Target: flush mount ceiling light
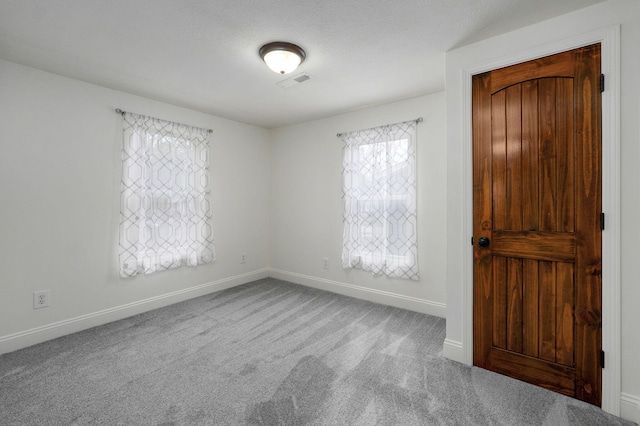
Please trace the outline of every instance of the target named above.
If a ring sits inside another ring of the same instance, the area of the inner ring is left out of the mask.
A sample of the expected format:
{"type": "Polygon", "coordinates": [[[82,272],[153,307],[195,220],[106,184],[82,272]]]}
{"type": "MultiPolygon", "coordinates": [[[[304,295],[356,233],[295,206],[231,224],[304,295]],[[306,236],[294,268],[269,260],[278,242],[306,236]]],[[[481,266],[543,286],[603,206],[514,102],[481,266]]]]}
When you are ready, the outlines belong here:
{"type": "Polygon", "coordinates": [[[303,62],[306,57],[305,51],[297,45],[286,42],[272,42],[260,47],[259,54],[270,69],[279,74],[286,74],[293,71],[303,62]]]}

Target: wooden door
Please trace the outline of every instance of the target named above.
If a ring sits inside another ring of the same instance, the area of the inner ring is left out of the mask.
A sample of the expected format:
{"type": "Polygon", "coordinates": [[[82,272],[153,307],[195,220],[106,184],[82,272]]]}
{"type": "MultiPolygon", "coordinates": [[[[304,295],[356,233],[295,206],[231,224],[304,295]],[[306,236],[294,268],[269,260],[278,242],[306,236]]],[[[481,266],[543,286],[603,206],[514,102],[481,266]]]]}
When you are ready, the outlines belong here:
{"type": "Polygon", "coordinates": [[[601,109],[600,80],[600,48],[598,44],[473,76],[474,255],[474,365],[511,376],[597,405],[601,404],[601,109]]]}

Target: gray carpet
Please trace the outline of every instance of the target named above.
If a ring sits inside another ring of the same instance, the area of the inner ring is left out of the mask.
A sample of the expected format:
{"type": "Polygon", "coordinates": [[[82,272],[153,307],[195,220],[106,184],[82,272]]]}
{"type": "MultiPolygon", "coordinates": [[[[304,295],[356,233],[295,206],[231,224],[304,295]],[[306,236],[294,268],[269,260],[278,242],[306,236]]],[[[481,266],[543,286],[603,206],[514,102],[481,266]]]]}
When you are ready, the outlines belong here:
{"type": "Polygon", "coordinates": [[[272,279],[266,279],[132,317],[0,356],[0,425],[464,425],[631,425],[590,405],[506,377],[446,360],[440,356],[446,328],[443,319],[336,295],[272,279]]]}

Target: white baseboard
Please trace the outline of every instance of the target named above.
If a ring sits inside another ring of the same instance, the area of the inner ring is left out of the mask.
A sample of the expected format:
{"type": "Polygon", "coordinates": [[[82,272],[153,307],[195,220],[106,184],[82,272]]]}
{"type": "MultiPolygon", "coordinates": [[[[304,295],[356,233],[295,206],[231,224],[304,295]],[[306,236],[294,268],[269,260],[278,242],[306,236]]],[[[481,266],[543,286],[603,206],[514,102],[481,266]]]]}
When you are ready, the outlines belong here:
{"type": "Polygon", "coordinates": [[[76,332],[122,319],[158,308],[233,287],[264,278],[269,276],[268,269],[264,268],[256,271],[231,277],[173,292],[126,304],[34,328],[5,336],[0,336],[0,354],[7,353],[76,332]]]}
{"type": "Polygon", "coordinates": [[[373,302],[410,310],[435,316],[445,318],[446,314],[446,304],[379,290],[364,287],[316,277],[270,268],[269,271],[269,276],[275,278],[294,283],[373,302]]]}
{"type": "Polygon", "coordinates": [[[464,349],[462,343],[460,342],[449,339],[445,339],[443,346],[443,357],[457,362],[464,363],[464,349]]]}
{"type": "Polygon", "coordinates": [[[621,418],[640,424],[640,397],[639,397],[624,393],[621,393],[620,416],[621,418]]]}
{"type": "MultiPolygon", "coordinates": [[[[112,322],[155,309],[261,279],[271,277],[327,291],[436,316],[444,318],[447,314],[445,304],[349,284],[271,268],[258,270],[146,299],[115,307],[0,337],[0,354],[7,353],[50,340],[69,334],[112,322]]],[[[640,424],[640,397],[622,393],[620,404],[620,418],[640,424]]],[[[443,349],[443,357],[464,363],[463,343],[445,338],[443,349]]]]}

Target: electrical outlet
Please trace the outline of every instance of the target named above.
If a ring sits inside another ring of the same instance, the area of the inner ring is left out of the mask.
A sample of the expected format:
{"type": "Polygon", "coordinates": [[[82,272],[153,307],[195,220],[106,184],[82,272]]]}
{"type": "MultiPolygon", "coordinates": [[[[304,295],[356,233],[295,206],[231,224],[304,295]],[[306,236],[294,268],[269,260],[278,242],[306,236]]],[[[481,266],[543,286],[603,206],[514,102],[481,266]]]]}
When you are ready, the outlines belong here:
{"type": "Polygon", "coordinates": [[[240,262],[241,264],[245,264],[246,262],[246,253],[242,252],[240,255],[240,262]]]}
{"type": "Polygon", "coordinates": [[[329,269],[329,259],[326,257],[325,257],[321,260],[323,260],[323,269],[329,269]]]}
{"type": "Polygon", "coordinates": [[[36,309],[42,308],[51,306],[50,305],[50,290],[45,290],[41,291],[38,291],[33,293],[33,308],[36,309]]]}

